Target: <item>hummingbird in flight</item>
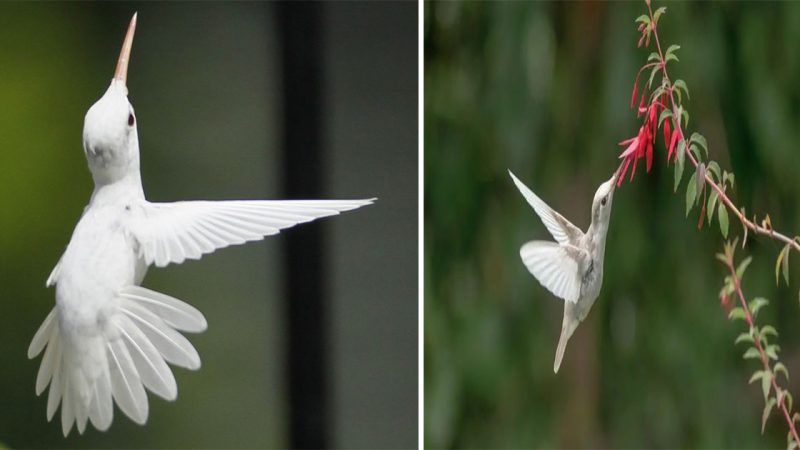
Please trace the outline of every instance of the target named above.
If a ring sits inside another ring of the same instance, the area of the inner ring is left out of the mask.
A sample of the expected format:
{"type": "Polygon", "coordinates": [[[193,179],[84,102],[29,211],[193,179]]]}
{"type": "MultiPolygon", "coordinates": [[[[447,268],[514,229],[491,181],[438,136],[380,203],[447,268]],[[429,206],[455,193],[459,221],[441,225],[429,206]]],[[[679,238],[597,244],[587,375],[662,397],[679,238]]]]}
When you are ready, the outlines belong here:
{"type": "Polygon", "coordinates": [[[591,212],[591,224],[585,233],[550,207],[527,187],[509,170],[509,174],[518,189],[540,218],[556,242],[535,240],[525,243],[520,249],[520,257],[530,273],[551,293],[565,301],[562,328],[556,352],[553,370],[558,373],[567,343],[577,327],[586,317],[600,293],[603,279],[603,265],[606,241],[614,192],[619,171],[599,186],[594,196],[591,212]]]}
{"type": "Polygon", "coordinates": [[[137,17],[134,13],[125,37],[114,75],[106,92],[87,112],[84,123],[83,148],[94,183],[92,195],[75,228],[68,246],[46,282],[47,287],[55,286],[56,303],[34,336],[28,350],[28,358],[34,358],[45,349],[34,387],[38,396],[50,385],[45,416],[51,420],[60,403],[62,433],[67,437],[74,423],[82,435],[88,422],[101,431],[109,429],[113,418],[113,403],[134,422],[144,425],[148,416],[148,399],[145,389],[167,400],[177,399],[177,385],[169,364],[193,370],[200,368],[200,358],[192,344],[180,332],[203,332],[207,326],[206,319],[198,310],[183,301],[141,286],[148,267],[178,264],[228,246],[262,239],[295,225],[367,205],[376,200],[305,200],[191,201],[156,203],[146,200],[142,187],[136,114],[128,99],[127,72],[137,17]]]}

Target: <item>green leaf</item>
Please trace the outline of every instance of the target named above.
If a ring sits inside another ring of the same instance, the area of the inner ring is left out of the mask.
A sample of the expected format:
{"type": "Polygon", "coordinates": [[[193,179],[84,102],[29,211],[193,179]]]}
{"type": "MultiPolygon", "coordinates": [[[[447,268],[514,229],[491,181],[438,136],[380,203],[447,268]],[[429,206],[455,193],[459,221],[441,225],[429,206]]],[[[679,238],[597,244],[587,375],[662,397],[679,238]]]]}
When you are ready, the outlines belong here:
{"type": "Polygon", "coordinates": [[[767,402],[771,388],[771,384],[772,374],[768,371],[761,379],[761,384],[763,397],[767,402]]]}
{"type": "Polygon", "coordinates": [[[789,380],[789,375],[788,371],[783,363],[779,362],[777,362],[773,368],[773,370],[776,376],[780,371],[784,374],[787,381],[789,380]]]}
{"type": "Polygon", "coordinates": [[[715,160],[714,162],[713,160],[708,162],[708,168],[710,172],[714,174],[714,179],[719,182],[721,174],[719,165],[715,160]]]}
{"type": "Polygon", "coordinates": [[[650,22],[650,17],[647,15],[643,15],[645,14],[641,15],[635,19],[635,23],[641,22],[647,24],[651,23],[650,22]]]}
{"type": "Polygon", "coordinates": [[[744,273],[751,262],[753,257],[749,256],[748,257],[741,261],[737,268],[736,269],[736,274],[737,278],[741,279],[744,273]]]}
{"type": "Polygon", "coordinates": [[[707,206],[706,211],[709,225],[712,223],[714,211],[718,197],[718,192],[712,188],[710,196],[709,197],[707,206]]]}
{"type": "Polygon", "coordinates": [[[648,81],[648,85],[646,86],[650,87],[654,78],[655,74],[659,71],[660,67],[661,66],[657,65],[652,68],[650,76],[648,81]]]}
{"type": "Polygon", "coordinates": [[[661,127],[662,123],[665,119],[673,117],[672,116],[672,111],[669,109],[664,109],[660,115],[659,118],[658,122],[658,126],[661,127]]]}
{"type": "Polygon", "coordinates": [[[781,349],[780,348],[777,344],[772,344],[767,346],[764,350],[768,357],[772,358],[770,359],[778,360],[777,352],[781,349]]]}
{"type": "Polygon", "coordinates": [[[687,218],[692,207],[696,202],[697,190],[696,177],[697,173],[696,172],[692,174],[687,185],[686,196],[686,214],[687,218]]]}
{"type": "Polygon", "coordinates": [[[776,329],[772,326],[770,325],[766,325],[760,329],[759,336],[764,339],[767,335],[772,335],[776,337],[778,337],[778,333],[776,329]]]}
{"type": "Polygon", "coordinates": [[[705,164],[701,162],[698,165],[696,169],[696,182],[697,186],[696,190],[697,194],[697,199],[695,203],[698,203],[700,198],[700,193],[704,192],[704,190],[706,179],[705,180],[706,172],[706,168],[705,164]]]}
{"type": "Polygon", "coordinates": [[[758,371],[754,372],[750,379],[749,378],[748,384],[751,384],[757,380],[761,379],[768,376],[768,372],[764,370],[756,370],[758,371]]]}
{"type": "Polygon", "coordinates": [[[783,259],[787,250],[788,246],[785,246],[781,251],[778,256],[776,260],[775,271],[775,275],[776,285],[780,284],[779,283],[779,274],[783,259]]]}
{"type": "Polygon", "coordinates": [[[675,164],[675,172],[674,191],[676,192],[681,180],[684,169],[685,159],[685,140],[681,139],[677,145],[677,164],[675,164]]]}
{"type": "Polygon", "coordinates": [[[788,287],[789,283],[789,274],[788,270],[789,268],[789,264],[790,248],[788,243],[785,247],[786,249],[785,255],[782,262],[782,271],[784,279],[788,287]]]}
{"type": "Polygon", "coordinates": [[[681,116],[684,120],[685,118],[684,128],[688,127],[689,119],[689,114],[687,110],[682,109],[681,112],[681,116]]]}
{"type": "Polygon", "coordinates": [[[784,396],[784,401],[787,405],[787,410],[791,411],[792,410],[793,402],[793,398],[791,394],[788,390],[783,390],[784,396]]]}
{"type": "Polygon", "coordinates": [[[654,12],[653,17],[654,21],[657,23],[661,15],[666,12],[667,7],[661,6],[663,7],[660,7],[654,12]]]}
{"type": "Polygon", "coordinates": [[[757,297],[750,302],[748,306],[752,315],[755,317],[760,309],[764,306],[768,305],[769,301],[765,298],[761,297],[757,297]]]}
{"type": "Polygon", "coordinates": [[[668,54],[665,58],[665,63],[666,63],[672,60],[679,62],[679,61],[678,57],[673,54],[668,54]]]}
{"type": "Polygon", "coordinates": [[[687,99],[690,98],[689,92],[686,83],[681,79],[677,79],[673,84],[673,86],[679,94],[681,89],[683,90],[687,97],[687,99]]]}
{"type": "Polygon", "coordinates": [[[720,225],[720,229],[722,234],[724,238],[727,238],[728,232],[728,225],[729,225],[727,212],[726,207],[724,203],[720,203],[718,209],[718,220],[720,225]]]}
{"type": "Polygon", "coordinates": [[[697,132],[694,132],[691,136],[690,141],[695,142],[701,146],[705,153],[707,157],[708,155],[707,143],[704,136],[697,132]]]}
{"type": "Polygon", "coordinates": [[[735,176],[733,173],[729,173],[729,178],[731,190],[732,189],[734,188],[734,184],[735,176]]]}
{"type": "Polygon", "coordinates": [[[699,147],[695,143],[690,140],[689,142],[691,142],[690,146],[690,150],[695,157],[696,161],[702,161],[703,159],[701,155],[699,147]]]}
{"type": "Polygon", "coordinates": [[[658,60],[660,59],[660,55],[656,52],[651,52],[647,59],[648,63],[650,61],[658,60]]]}
{"type": "Polygon", "coordinates": [[[754,347],[749,347],[743,356],[743,359],[760,359],[760,354],[758,350],[754,347]]]}
{"type": "Polygon", "coordinates": [[[745,320],[745,313],[742,307],[734,307],[730,312],[728,316],[728,320],[733,320],[738,319],[745,320]]]}
{"type": "Polygon", "coordinates": [[[666,55],[668,55],[673,54],[673,53],[681,48],[680,45],[679,45],[674,44],[669,46],[665,54],[666,55]]]}
{"type": "Polygon", "coordinates": [[[765,426],[771,411],[776,403],[775,398],[770,398],[767,402],[764,408],[762,415],[761,433],[764,434],[765,426]]]}
{"type": "Polygon", "coordinates": [[[749,332],[741,332],[737,337],[735,341],[735,345],[740,343],[743,342],[747,342],[754,343],[754,340],[751,333],[749,332]]]}

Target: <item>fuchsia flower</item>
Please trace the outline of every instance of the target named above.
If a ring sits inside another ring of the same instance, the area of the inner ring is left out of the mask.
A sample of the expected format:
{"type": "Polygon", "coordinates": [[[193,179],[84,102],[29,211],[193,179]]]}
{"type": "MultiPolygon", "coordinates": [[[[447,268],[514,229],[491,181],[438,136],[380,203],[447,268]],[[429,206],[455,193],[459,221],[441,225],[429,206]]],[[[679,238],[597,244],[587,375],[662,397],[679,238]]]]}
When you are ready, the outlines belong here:
{"type": "Polygon", "coordinates": [[[644,123],[640,128],[637,136],[620,142],[619,145],[628,147],[620,154],[620,159],[623,159],[623,167],[617,182],[619,187],[629,167],[633,163],[630,180],[632,181],[635,175],[638,160],[643,157],[646,159],[646,169],[648,173],[651,170],[653,149],[657,124],[657,119],[656,114],[658,106],[655,102],[646,107],[642,106],[639,107],[639,114],[646,113],[646,119],[644,123]]]}

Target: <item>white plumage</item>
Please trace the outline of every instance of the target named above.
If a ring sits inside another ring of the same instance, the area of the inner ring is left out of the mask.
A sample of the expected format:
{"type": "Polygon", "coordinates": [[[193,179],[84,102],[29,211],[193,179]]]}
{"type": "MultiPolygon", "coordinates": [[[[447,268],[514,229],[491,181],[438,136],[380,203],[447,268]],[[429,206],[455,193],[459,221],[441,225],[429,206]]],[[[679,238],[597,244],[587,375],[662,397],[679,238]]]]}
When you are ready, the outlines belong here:
{"type": "Polygon", "coordinates": [[[125,39],[114,78],[105,94],[86,113],[83,137],[85,153],[95,184],[91,199],[76,227],[66,250],[47,280],[47,285],[56,287],[56,304],[35,334],[28,350],[31,359],[44,352],[35,387],[38,396],[49,386],[46,419],[51,420],[60,405],[62,431],[66,437],[74,424],[82,434],[88,422],[101,431],[108,429],[113,419],[113,404],[136,423],[145,424],[149,409],[146,389],[167,400],[176,400],[177,385],[169,364],[193,370],[200,368],[200,356],[182,332],[195,333],[206,330],[206,319],[197,309],[182,301],[140,286],[149,265],[161,267],[189,259],[196,259],[217,249],[260,239],[295,225],[367,205],[375,200],[199,201],[152,203],[145,199],[140,177],[138,136],[133,108],[128,101],[125,83],[130,50],[136,19],[135,14],[125,39]]]}
{"type": "Polygon", "coordinates": [[[556,242],[540,241],[529,241],[520,248],[520,256],[528,271],[547,289],[556,296],[565,300],[561,335],[558,343],[554,364],[554,372],[558,372],[567,343],[580,322],[585,318],[599,294],[602,284],[605,243],[617,174],[600,186],[595,194],[592,206],[592,223],[585,233],[551,208],[509,171],[510,176],[518,189],[540,218],[556,242]]]}

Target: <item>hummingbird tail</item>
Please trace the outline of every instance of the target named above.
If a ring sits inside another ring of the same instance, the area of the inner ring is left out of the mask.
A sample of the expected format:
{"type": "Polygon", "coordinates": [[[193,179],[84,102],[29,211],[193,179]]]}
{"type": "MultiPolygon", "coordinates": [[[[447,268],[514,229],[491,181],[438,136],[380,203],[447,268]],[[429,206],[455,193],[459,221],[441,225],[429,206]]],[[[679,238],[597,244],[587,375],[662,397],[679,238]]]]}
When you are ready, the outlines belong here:
{"type": "Polygon", "coordinates": [[[561,333],[557,348],[553,369],[554,373],[558,373],[564,354],[568,342],[571,336],[577,327],[578,322],[577,320],[568,322],[566,319],[563,324],[561,333]]]}
{"type": "Polygon", "coordinates": [[[137,286],[129,286],[120,290],[116,299],[119,307],[102,324],[95,327],[80,327],[76,330],[62,329],[59,318],[62,312],[58,306],[52,310],[32,340],[28,353],[29,358],[34,358],[46,348],[36,382],[36,392],[38,396],[50,385],[46,417],[51,420],[60,403],[62,432],[66,438],[74,423],[82,435],[89,420],[100,431],[108,430],[113,418],[113,402],[136,423],[145,424],[148,414],[148,402],[145,388],[167,400],[174,400],[177,395],[176,381],[166,362],[190,369],[200,368],[200,358],[191,343],[177,331],[198,332],[205,330],[207,322],[200,312],[180,300],[137,286]]]}

